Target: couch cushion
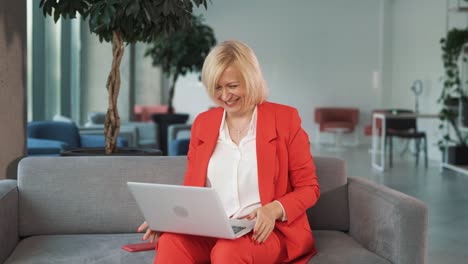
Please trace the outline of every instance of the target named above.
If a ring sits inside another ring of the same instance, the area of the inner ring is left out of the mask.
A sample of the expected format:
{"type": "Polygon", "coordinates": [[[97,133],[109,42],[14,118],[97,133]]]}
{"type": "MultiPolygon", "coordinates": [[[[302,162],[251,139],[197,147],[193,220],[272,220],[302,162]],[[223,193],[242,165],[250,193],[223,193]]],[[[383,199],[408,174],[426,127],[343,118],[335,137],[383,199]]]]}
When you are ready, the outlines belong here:
{"type": "MultiPolygon", "coordinates": [[[[121,246],[125,244],[140,243],[142,234],[113,234],[101,235],[92,234],[88,235],[60,235],[38,236],[30,237],[21,241],[15,250],[4,264],[48,264],[91,263],[95,264],[134,263],[152,263],[153,259],[155,255],[155,251],[150,251],[130,253],[121,249],[121,246]]],[[[350,237],[344,233],[336,231],[315,231],[314,235],[318,252],[308,263],[313,264],[319,263],[336,264],[390,264],[390,262],[380,257],[364,248],[350,237]]]]}
{"type": "Polygon", "coordinates": [[[312,264],[324,263],[331,264],[388,264],[392,263],[366,249],[347,234],[337,231],[315,231],[313,232],[316,243],[316,246],[318,253],[307,263],[312,264]]]}
{"type": "Polygon", "coordinates": [[[346,170],[345,162],[340,159],[332,157],[326,157],[316,156],[314,160],[316,167],[316,172],[320,186],[320,198],[314,207],[308,209],[307,213],[312,230],[336,230],[345,231],[349,230],[349,220],[348,197],[346,170]]]}
{"type": "Polygon", "coordinates": [[[19,204],[19,232],[21,237],[36,235],[94,233],[131,233],[142,223],[143,218],[137,205],[126,185],[127,181],[153,182],[171,184],[181,184],[186,170],[186,157],[163,157],[159,156],[145,157],[29,157],[22,160],[19,165],[18,176],[19,204]]]}
{"type": "Polygon", "coordinates": [[[109,234],[107,235],[61,235],[39,236],[30,237],[21,241],[15,250],[4,264],[65,264],[75,263],[104,264],[126,263],[130,264],[137,263],[152,263],[156,252],[152,250],[141,252],[131,253],[121,249],[122,245],[126,244],[141,243],[142,234],[109,234]]]}

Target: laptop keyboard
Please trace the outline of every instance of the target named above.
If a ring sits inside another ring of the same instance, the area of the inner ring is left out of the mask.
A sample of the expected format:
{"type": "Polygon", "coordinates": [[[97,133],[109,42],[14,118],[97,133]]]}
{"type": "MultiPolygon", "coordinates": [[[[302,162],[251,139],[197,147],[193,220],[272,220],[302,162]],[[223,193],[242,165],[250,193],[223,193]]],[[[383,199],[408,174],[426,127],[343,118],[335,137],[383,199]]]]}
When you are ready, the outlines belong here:
{"type": "Polygon", "coordinates": [[[239,226],[231,226],[233,230],[234,234],[236,234],[246,228],[247,227],[239,226]]]}

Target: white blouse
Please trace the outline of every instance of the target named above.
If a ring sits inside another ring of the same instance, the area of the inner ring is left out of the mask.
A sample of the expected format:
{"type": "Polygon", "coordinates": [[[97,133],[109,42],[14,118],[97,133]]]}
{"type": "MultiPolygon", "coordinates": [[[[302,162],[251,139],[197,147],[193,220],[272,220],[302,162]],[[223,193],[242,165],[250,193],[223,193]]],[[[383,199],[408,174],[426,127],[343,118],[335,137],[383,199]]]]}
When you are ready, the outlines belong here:
{"type": "Polygon", "coordinates": [[[261,207],[258,182],[258,178],[256,148],[256,131],[257,107],[255,107],[247,134],[237,145],[233,142],[230,136],[226,120],[226,111],[224,113],[220,128],[217,144],[209,162],[207,174],[207,186],[210,186],[216,190],[220,198],[228,217],[237,218],[242,217],[247,215],[255,209],[261,207]]]}

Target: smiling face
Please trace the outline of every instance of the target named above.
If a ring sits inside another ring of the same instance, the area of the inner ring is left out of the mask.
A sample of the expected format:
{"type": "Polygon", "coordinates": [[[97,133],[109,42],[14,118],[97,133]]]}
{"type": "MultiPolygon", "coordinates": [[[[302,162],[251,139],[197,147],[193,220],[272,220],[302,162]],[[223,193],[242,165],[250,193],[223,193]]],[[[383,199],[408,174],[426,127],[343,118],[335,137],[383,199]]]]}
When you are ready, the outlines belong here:
{"type": "Polygon", "coordinates": [[[243,43],[238,41],[226,41],[219,44],[214,48],[210,52],[205,59],[202,70],[201,78],[203,83],[210,98],[218,105],[224,108],[229,116],[242,116],[254,110],[256,104],[260,104],[267,99],[268,92],[257,58],[251,49],[243,43]]]}
{"type": "Polygon", "coordinates": [[[233,116],[241,116],[247,113],[255,107],[248,105],[246,100],[247,92],[246,85],[243,77],[240,71],[237,66],[229,65],[224,71],[221,75],[216,85],[214,93],[214,97],[217,103],[226,110],[227,114],[233,116]]]}

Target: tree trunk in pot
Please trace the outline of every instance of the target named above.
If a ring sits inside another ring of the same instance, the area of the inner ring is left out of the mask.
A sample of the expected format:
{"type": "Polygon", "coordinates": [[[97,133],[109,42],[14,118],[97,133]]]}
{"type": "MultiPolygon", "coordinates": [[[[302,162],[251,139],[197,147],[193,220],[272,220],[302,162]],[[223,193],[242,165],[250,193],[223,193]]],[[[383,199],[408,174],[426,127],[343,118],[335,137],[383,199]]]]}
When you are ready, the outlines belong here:
{"type": "Polygon", "coordinates": [[[105,151],[107,155],[116,152],[117,138],[119,133],[120,127],[120,118],[117,107],[117,99],[119,94],[121,81],[120,76],[120,66],[121,62],[124,52],[124,47],[122,38],[122,34],[119,32],[113,32],[113,56],[112,67],[108,77],[107,83],[106,87],[108,92],[108,108],[105,121],[104,127],[104,131],[106,139],[105,151]]]}
{"type": "Polygon", "coordinates": [[[173,75],[172,83],[170,88],[169,90],[168,107],[168,112],[169,114],[173,114],[174,112],[173,104],[173,100],[175,89],[176,82],[178,78],[178,74],[177,73],[173,75]]]}

